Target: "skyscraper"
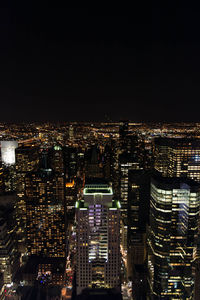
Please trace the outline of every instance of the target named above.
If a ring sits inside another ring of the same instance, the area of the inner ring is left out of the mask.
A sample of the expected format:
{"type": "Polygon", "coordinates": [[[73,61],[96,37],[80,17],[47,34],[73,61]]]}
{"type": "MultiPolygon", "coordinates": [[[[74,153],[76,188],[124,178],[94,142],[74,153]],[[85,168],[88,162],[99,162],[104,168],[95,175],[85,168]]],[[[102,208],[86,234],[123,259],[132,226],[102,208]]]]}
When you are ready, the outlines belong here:
{"type": "Polygon", "coordinates": [[[128,223],[127,221],[128,229],[128,234],[127,232],[128,240],[128,256],[133,264],[143,264],[146,256],[146,226],[148,222],[149,216],[149,205],[150,183],[150,177],[153,173],[150,171],[145,171],[140,169],[138,170],[129,170],[128,179],[129,177],[128,202],[128,223]]]}
{"type": "Polygon", "coordinates": [[[29,254],[39,255],[47,257],[65,257],[66,245],[65,220],[64,188],[64,178],[58,173],[54,173],[52,169],[40,169],[36,172],[32,172],[28,173],[25,179],[26,205],[27,225],[26,224],[28,249],[29,254]]]}
{"type": "Polygon", "coordinates": [[[16,211],[15,209],[16,197],[15,193],[11,194],[5,194],[0,196],[0,270],[3,274],[3,278],[4,284],[11,284],[15,276],[15,275],[19,268],[20,261],[19,254],[17,250],[16,229],[17,229],[16,222],[16,211]]]}
{"type": "Polygon", "coordinates": [[[113,194],[112,189],[105,181],[98,179],[92,179],[86,183],[83,193],[83,199],[76,202],[76,209],[77,257],[77,294],[81,293],[84,288],[96,288],[100,287],[109,288],[115,288],[120,291],[120,205],[119,201],[113,200],[113,194]]]}
{"type": "Polygon", "coordinates": [[[200,185],[192,180],[181,178],[165,178],[160,176],[152,178],[151,189],[150,218],[150,223],[148,245],[149,246],[148,261],[149,279],[151,290],[155,299],[193,299],[194,293],[194,264],[197,257],[197,245],[198,223],[199,210],[200,190],[200,185]]]}
{"type": "Polygon", "coordinates": [[[126,119],[126,121],[122,121],[120,122],[119,131],[119,139],[120,149],[123,151],[127,151],[128,146],[127,139],[129,132],[129,123],[126,119]]]}
{"type": "Polygon", "coordinates": [[[3,164],[8,165],[10,166],[15,164],[15,150],[18,146],[18,143],[15,141],[1,141],[1,157],[3,164]]]}
{"type": "Polygon", "coordinates": [[[16,191],[16,171],[15,164],[16,160],[15,155],[15,149],[17,148],[18,144],[16,141],[1,141],[1,159],[3,168],[4,178],[4,183],[5,191],[7,192],[11,192],[16,191]]]}
{"type": "Polygon", "coordinates": [[[77,149],[73,147],[64,147],[63,150],[64,157],[64,161],[65,175],[67,182],[71,182],[77,175],[77,149]]]}
{"type": "MultiPolygon", "coordinates": [[[[200,182],[200,140],[192,138],[155,138],[154,149],[155,169],[161,172],[163,176],[176,177],[188,177],[193,179],[198,182],[200,182]]],[[[198,258],[196,261],[196,278],[198,281],[200,266],[200,257],[199,253],[200,251],[198,246],[198,258]]],[[[200,245],[200,222],[199,224],[199,230],[198,237],[200,245]]],[[[196,288],[198,285],[196,282],[196,288]]]]}
{"type": "Polygon", "coordinates": [[[155,161],[155,169],[162,173],[163,176],[174,177],[189,177],[199,182],[200,182],[200,139],[182,138],[156,138],[155,141],[154,151],[155,161]]]}
{"type": "Polygon", "coordinates": [[[103,178],[103,169],[101,165],[101,155],[99,147],[97,145],[93,145],[86,153],[85,155],[86,157],[86,164],[85,169],[86,177],[94,178],[103,178]]]}
{"type": "Polygon", "coordinates": [[[35,147],[21,146],[16,149],[16,186],[17,196],[16,211],[16,215],[18,227],[18,245],[20,252],[25,252],[26,250],[25,236],[26,224],[26,208],[25,185],[25,177],[27,173],[33,171],[37,169],[39,164],[39,147],[35,147]]]}
{"type": "Polygon", "coordinates": [[[49,158],[50,162],[49,164],[51,167],[55,172],[59,172],[60,174],[64,174],[64,161],[63,148],[59,145],[55,145],[54,147],[50,148],[49,153],[49,158]]]}
{"type": "Polygon", "coordinates": [[[122,220],[123,220],[127,221],[128,211],[128,178],[129,170],[136,170],[140,169],[140,164],[128,154],[125,154],[125,153],[119,156],[119,160],[120,180],[120,192],[121,210],[121,214],[122,220]]]}

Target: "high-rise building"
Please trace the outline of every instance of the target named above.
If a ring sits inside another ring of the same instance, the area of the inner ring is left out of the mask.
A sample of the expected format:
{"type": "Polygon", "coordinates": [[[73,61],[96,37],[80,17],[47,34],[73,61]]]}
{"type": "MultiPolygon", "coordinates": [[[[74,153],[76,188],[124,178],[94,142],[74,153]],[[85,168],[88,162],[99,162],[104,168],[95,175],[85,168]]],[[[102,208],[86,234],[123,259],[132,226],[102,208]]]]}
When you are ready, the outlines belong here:
{"type": "Polygon", "coordinates": [[[68,136],[69,142],[74,142],[74,128],[72,124],[69,125],[68,136]]]}
{"type": "Polygon", "coordinates": [[[118,140],[112,139],[111,138],[110,145],[110,149],[111,153],[110,158],[111,167],[110,165],[111,176],[111,180],[113,189],[113,193],[114,193],[116,199],[120,199],[120,195],[119,180],[119,152],[120,154],[119,144],[118,140]]]}
{"type": "Polygon", "coordinates": [[[55,145],[55,146],[51,148],[49,152],[50,160],[50,165],[52,169],[56,172],[59,172],[60,174],[64,174],[64,161],[63,150],[61,146],[59,145],[55,145]]]}
{"type": "Polygon", "coordinates": [[[65,194],[66,208],[67,214],[70,215],[70,214],[74,215],[74,211],[75,203],[77,198],[78,190],[77,192],[77,187],[75,182],[74,180],[71,182],[66,182],[65,187],[65,194]]]}
{"type": "Polygon", "coordinates": [[[129,170],[133,170],[133,169],[137,170],[140,169],[140,165],[138,161],[134,159],[128,154],[124,154],[126,153],[119,155],[119,163],[120,185],[119,183],[120,192],[121,212],[122,221],[123,220],[127,220],[128,214],[128,178],[129,170]]]}
{"type": "Polygon", "coordinates": [[[0,196],[0,270],[3,274],[3,280],[4,284],[11,284],[14,278],[17,271],[18,271],[20,262],[19,255],[17,250],[16,229],[17,229],[16,222],[16,212],[15,208],[16,196],[15,194],[5,194],[0,196]]]}
{"type": "Polygon", "coordinates": [[[155,299],[193,299],[194,295],[194,264],[197,257],[197,246],[198,224],[199,209],[200,203],[200,185],[192,180],[185,178],[167,178],[158,176],[152,178],[151,187],[150,222],[148,244],[148,266],[150,287],[155,299]]]}
{"type": "Polygon", "coordinates": [[[15,155],[15,149],[17,148],[18,144],[16,141],[1,141],[1,160],[3,169],[4,177],[4,184],[5,192],[11,192],[16,191],[16,173],[15,164],[16,160],[15,155]]]}
{"type": "Polygon", "coordinates": [[[105,182],[102,180],[92,179],[86,183],[83,193],[83,199],[76,202],[76,214],[77,254],[77,294],[79,294],[86,288],[97,288],[101,287],[106,288],[115,288],[120,291],[120,202],[113,199],[113,195],[112,188],[105,182]]]}
{"type": "Polygon", "coordinates": [[[155,140],[154,151],[155,163],[154,165],[155,169],[162,173],[163,176],[172,177],[189,177],[199,182],[200,182],[200,139],[182,138],[156,138],[155,140]]]}
{"type": "Polygon", "coordinates": [[[26,250],[25,236],[26,224],[26,207],[25,184],[25,177],[27,173],[33,171],[37,169],[39,164],[39,147],[35,147],[21,146],[16,149],[16,188],[17,196],[16,211],[16,215],[18,227],[18,244],[20,252],[25,252],[26,250]]]}
{"type": "Polygon", "coordinates": [[[146,227],[148,223],[149,217],[149,206],[150,184],[150,179],[152,172],[139,169],[137,170],[129,170],[128,179],[129,177],[128,198],[128,212],[127,227],[128,255],[129,265],[132,269],[133,265],[143,265],[146,257],[146,227]]]}
{"type": "Polygon", "coordinates": [[[63,148],[64,160],[64,164],[66,181],[69,182],[71,182],[77,175],[77,171],[78,167],[77,165],[78,157],[77,159],[78,152],[77,154],[77,149],[73,147],[65,147],[63,148]]]}
{"type": "Polygon", "coordinates": [[[86,150],[86,156],[85,154],[86,162],[85,171],[86,177],[94,178],[103,178],[103,168],[101,164],[101,155],[100,150],[97,145],[93,145],[87,152],[86,150]]]}
{"type": "Polygon", "coordinates": [[[8,166],[8,165],[10,166],[15,164],[15,150],[18,146],[18,143],[15,141],[1,141],[1,157],[2,163],[8,166]]]}
{"type": "Polygon", "coordinates": [[[60,174],[55,172],[51,169],[40,169],[36,172],[32,172],[28,173],[25,179],[26,207],[26,216],[27,214],[26,224],[28,251],[29,254],[39,255],[47,257],[65,257],[66,246],[65,217],[64,184],[64,178],[60,174]]]}
{"type": "MultiPolygon", "coordinates": [[[[188,177],[193,179],[198,182],[200,182],[200,140],[192,138],[155,138],[154,149],[155,169],[161,172],[163,176],[176,177],[188,177]]],[[[198,247],[198,258],[196,261],[196,280],[198,281],[199,274],[200,274],[199,270],[200,260],[200,247],[198,247]]],[[[199,244],[200,246],[200,222],[199,224],[199,235],[198,233],[199,244]]],[[[198,288],[198,283],[196,283],[196,291],[198,288]]],[[[196,294],[199,294],[198,290],[196,294]]]]}
{"type": "Polygon", "coordinates": [[[3,170],[4,184],[5,192],[11,192],[11,193],[16,191],[17,187],[17,181],[16,170],[16,166],[14,165],[3,165],[3,170]]]}
{"type": "Polygon", "coordinates": [[[5,191],[5,182],[4,173],[4,169],[1,163],[0,166],[0,194],[4,193],[5,191]]]}
{"type": "Polygon", "coordinates": [[[109,181],[112,181],[112,169],[111,165],[112,161],[112,151],[110,145],[106,144],[104,150],[102,158],[103,168],[103,174],[105,179],[109,181]]]}
{"type": "Polygon", "coordinates": [[[123,151],[127,151],[127,147],[128,145],[127,141],[127,137],[129,133],[129,123],[126,119],[126,121],[122,121],[120,122],[119,131],[119,141],[120,149],[123,149],[123,151]]]}
{"type": "Polygon", "coordinates": [[[19,255],[17,254],[17,250],[15,242],[12,238],[11,234],[9,234],[9,230],[5,219],[0,218],[0,269],[2,273],[3,271],[4,284],[10,284],[13,280],[15,274],[19,267],[19,255]]]}

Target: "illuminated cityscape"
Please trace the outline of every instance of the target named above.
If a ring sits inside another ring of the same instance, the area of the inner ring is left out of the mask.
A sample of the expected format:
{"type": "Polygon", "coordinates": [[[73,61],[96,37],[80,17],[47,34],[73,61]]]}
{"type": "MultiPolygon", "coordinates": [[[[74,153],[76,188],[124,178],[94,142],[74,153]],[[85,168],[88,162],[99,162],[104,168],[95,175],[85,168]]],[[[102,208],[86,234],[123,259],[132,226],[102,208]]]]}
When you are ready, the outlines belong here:
{"type": "Polygon", "coordinates": [[[1,106],[0,129],[0,300],[200,300],[200,91],[199,86],[200,76],[200,12],[193,2],[175,1],[137,1],[112,5],[95,2],[91,4],[66,1],[2,1],[0,12],[0,96],[1,106]]]}
{"type": "Polygon", "coordinates": [[[35,295],[41,299],[55,296],[59,299],[92,299],[97,296],[112,299],[134,300],[139,299],[199,299],[200,283],[200,197],[199,175],[200,136],[198,123],[190,123],[162,124],[160,128],[155,123],[134,123],[129,121],[92,123],[87,122],[43,123],[30,123],[27,139],[26,124],[1,125],[2,153],[1,157],[0,232],[0,251],[1,295],[2,299],[34,299],[35,295]],[[8,150],[5,161],[4,151],[7,146],[14,145],[12,151],[8,150]]]}

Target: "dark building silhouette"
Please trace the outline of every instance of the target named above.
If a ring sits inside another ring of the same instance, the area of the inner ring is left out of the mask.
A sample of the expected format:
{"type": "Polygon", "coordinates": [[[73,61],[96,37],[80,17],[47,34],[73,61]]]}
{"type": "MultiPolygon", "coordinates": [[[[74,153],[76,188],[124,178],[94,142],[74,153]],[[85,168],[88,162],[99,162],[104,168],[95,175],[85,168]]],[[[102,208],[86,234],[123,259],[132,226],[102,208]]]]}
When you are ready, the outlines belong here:
{"type": "Polygon", "coordinates": [[[103,173],[102,158],[101,153],[97,145],[93,145],[89,150],[86,151],[85,159],[86,157],[85,173],[86,177],[91,178],[103,178],[103,173]]]}
{"type": "Polygon", "coordinates": [[[127,233],[128,261],[128,264],[130,268],[129,274],[133,273],[132,271],[135,265],[141,265],[145,263],[146,255],[146,228],[149,221],[150,192],[150,181],[153,171],[137,170],[129,170],[128,179],[129,177],[128,196],[128,210],[127,233]]]}
{"type": "Polygon", "coordinates": [[[16,211],[15,207],[16,203],[16,193],[9,194],[11,193],[6,193],[0,196],[0,272],[3,273],[3,281],[4,285],[12,283],[19,268],[20,264],[20,256],[18,252],[17,245],[17,232],[16,211]]]}

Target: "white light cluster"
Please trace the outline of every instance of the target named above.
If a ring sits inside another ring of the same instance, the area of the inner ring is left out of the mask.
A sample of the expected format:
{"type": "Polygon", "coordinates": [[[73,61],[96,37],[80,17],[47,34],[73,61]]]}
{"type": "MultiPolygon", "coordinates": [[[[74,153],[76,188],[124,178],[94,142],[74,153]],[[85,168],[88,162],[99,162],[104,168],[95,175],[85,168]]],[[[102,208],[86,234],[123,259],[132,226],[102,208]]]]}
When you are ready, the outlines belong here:
{"type": "Polygon", "coordinates": [[[15,150],[18,146],[18,143],[15,141],[1,141],[1,158],[3,163],[7,165],[14,165],[15,163],[15,150]]]}

